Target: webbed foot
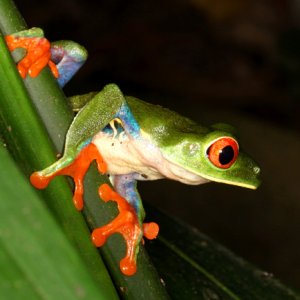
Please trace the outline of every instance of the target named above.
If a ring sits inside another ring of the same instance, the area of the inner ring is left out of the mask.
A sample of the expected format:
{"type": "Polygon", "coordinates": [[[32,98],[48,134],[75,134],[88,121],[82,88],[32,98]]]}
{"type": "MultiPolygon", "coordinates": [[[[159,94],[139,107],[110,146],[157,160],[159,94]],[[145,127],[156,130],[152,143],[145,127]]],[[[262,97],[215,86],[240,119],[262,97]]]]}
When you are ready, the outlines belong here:
{"type": "Polygon", "coordinates": [[[50,60],[51,56],[51,52],[50,50],[51,46],[49,41],[41,35],[41,31],[37,28],[33,28],[33,29],[10,35],[5,37],[9,50],[12,51],[18,48],[22,48],[26,50],[26,54],[18,63],[17,67],[20,74],[22,78],[25,78],[27,74],[31,77],[36,77],[47,64],[49,66],[54,76],[58,79],[59,74],[55,64],[50,60]],[[34,36],[35,34],[38,36],[34,36]]]}
{"type": "Polygon", "coordinates": [[[91,236],[93,243],[98,247],[102,246],[110,235],[117,232],[123,236],[126,242],[127,248],[125,257],[120,262],[120,268],[123,274],[128,275],[134,275],[136,272],[136,260],[140,242],[143,236],[149,239],[153,239],[157,236],[159,229],[158,225],[154,222],[141,224],[133,207],[122,197],[117,193],[107,184],[104,184],[99,187],[99,196],[106,202],[111,200],[117,202],[119,214],[115,219],[108,224],[94,230],[91,236]]]}
{"type": "Polygon", "coordinates": [[[92,142],[84,148],[81,151],[74,160],[70,163],[66,160],[62,159],[43,171],[35,172],[30,177],[31,184],[35,187],[39,189],[43,189],[47,187],[51,180],[55,177],[59,175],[66,175],[72,177],[74,181],[75,185],[75,190],[73,196],[73,202],[77,210],[82,210],[84,205],[83,198],[84,189],[83,186],[83,180],[86,173],[92,161],[96,160],[98,169],[100,173],[105,174],[107,167],[103,159],[96,146],[92,142]]]}

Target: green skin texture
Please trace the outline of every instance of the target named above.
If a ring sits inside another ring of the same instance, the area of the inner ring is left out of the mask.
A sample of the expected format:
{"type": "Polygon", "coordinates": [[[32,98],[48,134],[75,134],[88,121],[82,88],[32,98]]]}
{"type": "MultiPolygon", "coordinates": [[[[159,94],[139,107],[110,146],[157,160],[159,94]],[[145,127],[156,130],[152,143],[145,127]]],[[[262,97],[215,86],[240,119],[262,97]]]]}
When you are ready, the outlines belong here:
{"type": "Polygon", "coordinates": [[[72,149],[72,153],[78,153],[78,146],[98,132],[111,120],[109,116],[113,115],[120,103],[126,101],[139,125],[149,142],[159,148],[165,158],[169,161],[191,172],[209,180],[254,189],[258,187],[260,183],[259,175],[261,170],[254,161],[246,154],[240,151],[237,159],[233,165],[227,169],[222,169],[218,168],[211,163],[206,154],[207,150],[213,141],[221,137],[228,137],[237,138],[230,132],[227,131],[229,126],[223,125],[217,125],[213,128],[204,127],[187,118],[182,116],[177,113],[157,105],[154,105],[132,97],[126,97],[126,100],[116,85],[112,84],[106,86],[100,94],[92,93],[85,95],[72,97],[70,101],[78,108],[88,102],[75,119],[68,132],[66,144],[66,149],[72,149]],[[83,128],[85,133],[93,133],[89,135],[83,134],[83,128]],[[104,102],[101,98],[105,98],[104,102]]]}

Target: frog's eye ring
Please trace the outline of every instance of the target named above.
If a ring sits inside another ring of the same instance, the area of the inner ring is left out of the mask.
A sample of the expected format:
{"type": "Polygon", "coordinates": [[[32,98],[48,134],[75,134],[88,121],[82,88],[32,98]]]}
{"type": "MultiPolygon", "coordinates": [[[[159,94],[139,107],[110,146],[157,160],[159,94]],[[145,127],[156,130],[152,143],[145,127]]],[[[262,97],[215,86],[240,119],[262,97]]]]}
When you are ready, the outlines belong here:
{"type": "Polygon", "coordinates": [[[207,150],[207,155],[212,164],[219,168],[224,169],[226,169],[230,167],[236,160],[238,156],[239,151],[239,147],[238,144],[235,139],[234,139],[230,137],[221,137],[212,143],[207,150]]]}

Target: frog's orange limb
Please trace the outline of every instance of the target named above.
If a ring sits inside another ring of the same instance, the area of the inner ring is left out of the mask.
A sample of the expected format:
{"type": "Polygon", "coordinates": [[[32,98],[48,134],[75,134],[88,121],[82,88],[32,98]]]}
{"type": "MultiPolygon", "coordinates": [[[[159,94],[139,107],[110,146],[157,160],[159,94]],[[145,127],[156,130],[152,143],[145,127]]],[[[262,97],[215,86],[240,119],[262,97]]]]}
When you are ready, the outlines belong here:
{"type": "MultiPolygon", "coordinates": [[[[133,275],[136,271],[136,260],[141,239],[143,235],[149,239],[155,239],[159,230],[158,226],[155,222],[142,224],[141,215],[140,218],[134,208],[128,203],[126,199],[121,196],[116,192],[107,184],[104,184],[99,187],[99,196],[106,202],[111,200],[117,202],[119,211],[119,215],[108,224],[96,229],[92,232],[92,240],[95,246],[99,247],[103,245],[108,237],[115,233],[120,233],[125,239],[127,248],[125,257],[120,262],[120,270],[126,275],[133,275]]],[[[99,172],[104,174],[107,170],[107,166],[102,157],[95,144],[91,143],[84,147],[71,163],[66,162],[63,158],[61,163],[58,161],[56,165],[42,171],[33,173],[30,178],[32,185],[39,189],[46,188],[52,179],[59,175],[65,175],[70,176],[74,179],[75,185],[73,200],[75,207],[80,211],[83,207],[83,179],[92,161],[96,160],[97,165],[99,172]]]]}
{"type": "Polygon", "coordinates": [[[74,180],[75,185],[75,189],[73,197],[73,202],[78,211],[83,209],[83,191],[84,193],[83,184],[83,179],[92,161],[96,159],[98,169],[100,173],[106,173],[107,168],[106,164],[103,159],[96,146],[92,142],[84,148],[81,151],[72,163],[63,168],[57,170],[49,175],[45,175],[41,172],[35,172],[31,175],[30,180],[33,186],[39,189],[45,188],[53,178],[59,175],[64,175],[71,176],[74,180]]]}
{"type": "Polygon", "coordinates": [[[123,236],[126,242],[127,248],[125,257],[120,262],[120,268],[124,275],[132,275],[136,273],[136,258],[140,241],[143,234],[143,229],[145,230],[144,235],[148,238],[152,239],[157,236],[159,228],[156,223],[145,223],[142,229],[136,213],[133,207],[122,197],[117,193],[107,184],[102,184],[99,189],[99,196],[106,202],[110,200],[117,202],[119,214],[113,221],[108,224],[96,229],[92,233],[92,240],[95,246],[99,247],[103,245],[108,237],[114,233],[118,232],[123,236]]]}
{"type": "Polygon", "coordinates": [[[27,73],[32,77],[36,77],[47,64],[48,64],[53,74],[57,79],[59,75],[57,68],[55,64],[50,60],[51,56],[51,47],[50,43],[46,38],[40,37],[21,37],[10,35],[5,37],[9,50],[12,51],[18,48],[24,48],[27,52],[24,58],[19,62],[17,67],[20,74],[22,78],[25,78],[27,73]]]}

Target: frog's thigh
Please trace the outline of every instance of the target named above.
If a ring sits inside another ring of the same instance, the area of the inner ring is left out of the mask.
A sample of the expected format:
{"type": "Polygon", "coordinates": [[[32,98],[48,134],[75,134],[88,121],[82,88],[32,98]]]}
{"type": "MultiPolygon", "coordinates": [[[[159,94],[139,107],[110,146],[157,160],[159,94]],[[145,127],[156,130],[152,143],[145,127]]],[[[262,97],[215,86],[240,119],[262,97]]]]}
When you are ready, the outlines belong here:
{"type": "Polygon", "coordinates": [[[145,214],[141,199],[139,194],[137,190],[137,182],[135,179],[135,174],[126,174],[124,175],[118,175],[110,176],[110,180],[118,194],[119,194],[128,201],[130,205],[134,208],[138,217],[140,224],[142,224],[145,214]]]}
{"type": "Polygon", "coordinates": [[[59,73],[58,84],[62,87],[68,82],[81,67],[87,59],[87,52],[85,48],[77,43],[70,41],[58,41],[51,43],[51,60],[56,64],[59,73]]]}

